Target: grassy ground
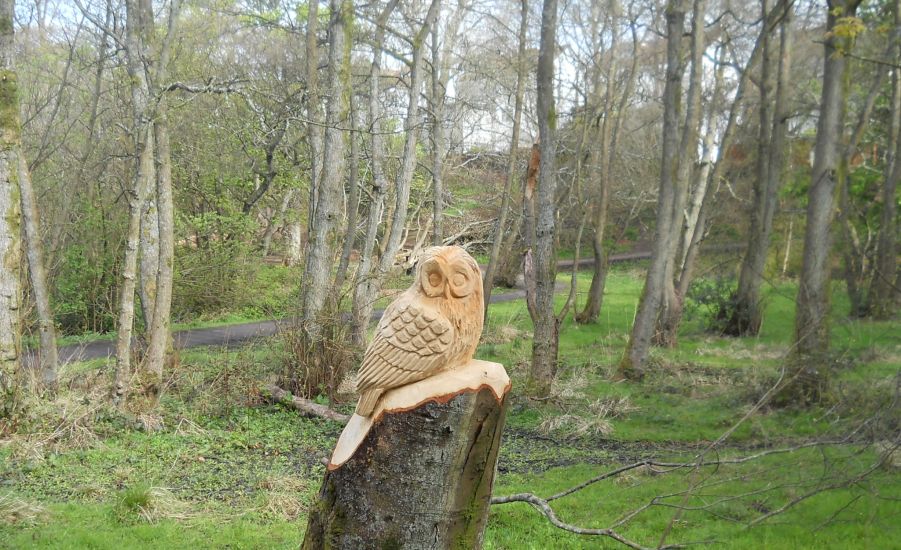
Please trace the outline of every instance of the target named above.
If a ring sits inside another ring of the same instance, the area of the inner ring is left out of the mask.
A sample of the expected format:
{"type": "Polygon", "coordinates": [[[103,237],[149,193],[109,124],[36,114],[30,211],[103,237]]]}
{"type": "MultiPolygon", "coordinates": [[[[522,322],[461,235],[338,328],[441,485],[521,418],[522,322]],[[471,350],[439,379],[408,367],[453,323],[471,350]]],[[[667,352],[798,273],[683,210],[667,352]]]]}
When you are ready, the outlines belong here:
{"type": "MultiPolygon", "coordinates": [[[[70,366],[64,376],[71,382],[55,404],[36,404],[21,433],[0,445],[0,548],[296,548],[305,527],[305,509],[314,499],[322,474],[320,458],[328,454],[342,426],[303,417],[260,401],[257,388],[280,367],[282,349],[278,338],[241,350],[200,349],[182,352],[169,380],[159,416],[123,416],[107,408],[102,390],[110,372],[102,361],[70,366]]],[[[766,324],[759,338],[741,340],[715,337],[704,332],[702,309],[684,323],[678,349],[653,351],[654,372],[640,384],[610,381],[624,345],[642,283],[640,271],[621,268],[610,275],[601,321],[584,327],[566,321],[561,334],[559,380],[552,400],[537,405],[514,393],[506,427],[495,491],[497,495],[528,491],[547,496],[616,467],[641,459],[688,460],[742,417],[776,378],[792,334],[794,290],[790,284],[768,289],[766,324]]],[[[821,485],[837,484],[879,460],[875,448],[859,444],[810,448],[743,463],[660,474],[641,467],[552,503],[563,521],[585,527],[604,527],[656,497],[668,494],[620,529],[627,536],[653,547],[671,522],[667,542],[716,541],[717,546],[733,548],[898,548],[901,481],[896,470],[886,466],[844,488],[819,494],[750,529],[746,524],[821,485]],[[687,508],[674,520],[677,507],[687,508]]],[[[843,320],[844,297],[834,293],[835,398],[827,407],[805,411],[762,409],[742,423],[710,459],[746,456],[766,448],[793,445],[845,433],[862,417],[881,410],[893,432],[879,434],[897,437],[898,410],[885,406],[901,364],[898,324],[843,320]]],[[[484,545],[490,549],[617,548],[614,542],[567,533],[554,528],[525,503],[493,507],[484,545]]],[[[488,332],[477,356],[506,364],[518,388],[526,376],[530,349],[528,316],[522,301],[493,305],[488,332]]],[[[580,288],[588,290],[588,274],[580,276],[580,288]]]]}

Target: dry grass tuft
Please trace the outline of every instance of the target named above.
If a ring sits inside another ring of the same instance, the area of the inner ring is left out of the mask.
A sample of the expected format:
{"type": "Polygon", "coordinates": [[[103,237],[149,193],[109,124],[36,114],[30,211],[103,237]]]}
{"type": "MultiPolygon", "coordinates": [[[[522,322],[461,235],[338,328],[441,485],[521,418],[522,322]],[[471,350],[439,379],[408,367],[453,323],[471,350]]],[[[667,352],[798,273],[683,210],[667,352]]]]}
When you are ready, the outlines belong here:
{"type": "Polygon", "coordinates": [[[596,436],[607,436],[613,433],[614,429],[611,423],[605,419],[601,418],[593,418],[572,414],[563,414],[546,418],[537,426],[540,432],[545,434],[556,433],[571,437],[596,436]]]}
{"type": "Polygon", "coordinates": [[[0,441],[0,445],[7,447],[13,460],[41,461],[47,454],[64,452],[70,450],[82,450],[94,447],[100,440],[94,429],[96,419],[110,410],[105,390],[98,387],[86,393],[71,391],[61,391],[52,399],[45,399],[35,395],[26,395],[27,402],[23,408],[24,414],[17,432],[0,441]]]}
{"type": "Polygon", "coordinates": [[[641,409],[637,406],[632,404],[628,396],[613,397],[602,399],[598,399],[590,403],[588,407],[590,413],[599,418],[608,419],[614,419],[623,418],[641,409]]]}
{"type": "Polygon", "coordinates": [[[116,516],[120,521],[127,522],[135,519],[149,523],[155,523],[164,519],[186,520],[191,518],[195,515],[190,511],[188,504],[180,500],[167,488],[144,485],[137,485],[126,489],[119,494],[115,507],[116,516]]]}
{"type": "Polygon", "coordinates": [[[498,345],[505,344],[525,338],[530,338],[531,336],[526,334],[515,326],[511,324],[501,324],[490,328],[483,336],[481,340],[481,344],[494,345],[498,345]]]}
{"type": "Polygon", "coordinates": [[[307,481],[299,477],[289,475],[280,477],[266,478],[257,486],[265,491],[263,503],[259,509],[260,514],[267,519],[275,519],[292,521],[307,511],[308,507],[305,501],[305,495],[308,488],[307,481]]]}
{"type": "Polygon", "coordinates": [[[44,507],[36,503],[30,502],[14,496],[10,494],[0,494],[0,523],[10,524],[25,523],[29,524],[37,522],[47,517],[48,513],[44,507]]]}
{"type": "Polygon", "coordinates": [[[629,398],[624,396],[601,399],[582,404],[578,407],[579,413],[567,412],[561,415],[548,416],[538,426],[539,431],[546,434],[557,433],[569,437],[600,436],[608,436],[614,432],[614,428],[610,420],[624,417],[640,409],[631,403],[629,398]]]}

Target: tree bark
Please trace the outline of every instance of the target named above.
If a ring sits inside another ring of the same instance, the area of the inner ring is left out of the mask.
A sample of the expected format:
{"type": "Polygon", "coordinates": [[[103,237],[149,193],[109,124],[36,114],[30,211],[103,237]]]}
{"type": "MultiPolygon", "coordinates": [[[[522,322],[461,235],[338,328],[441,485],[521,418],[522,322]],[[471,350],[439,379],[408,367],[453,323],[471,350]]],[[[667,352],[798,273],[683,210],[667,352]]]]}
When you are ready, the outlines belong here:
{"type": "Polygon", "coordinates": [[[849,44],[846,38],[836,37],[832,32],[839,17],[835,8],[842,8],[841,18],[854,16],[860,0],[839,3],[829,1],[827,19],[827,37],[824,41],[824,75],[814,161],[809,192],[803,258],[797,299],[794,344],[789,363],[791,367],[789,381],[781,391],[778,402],[803,404],[819,401],[825,391],[829,381],[828,357],[830,338],[828,321],[830,298],[830,227],[833,217],[833,199],[835,192],[845,114],[845,100],[846,58],[844,54],[849,44]]]}
{"type": "MultiPolygon", "coordinates": [[[[319,88],[319,48],[318,44],[319,0],[313,0],[307,4],[308,12],[305,39],[305,63],[306,67],[305,100],[306,114],[308,121],[306,127],[307,139],[310,150],[310,189],[308,209],[308,234],[312,235],[315,229],[316,211],[319,201],[319,192],[324,163],[323,158],[323,130],[319,123],[322,119],[321,106],[321,96],[319,88]]],[[[302,246],[298,239],[297,250],[290,253],[289,257],[295,262],[299,260],[302,246]]]]}
{"type": "Polygon", "coordinates": [[[528,0],[521,0],[520,23],[518,34],[517,75],[516,86],[514,94],[514,106],[513,123],[510,149],[508,154],[505,181],[497,221],[494,229],[492,245],[483,280],[483,294],[485,302],[485,319],[487,322],[488,308],[500,257],[501,246],[504,240],[504,230],[506,226],[507,216],[510,205],[513,183],[516,177],[524,95],[526,74],[526,56],[525,52],[528,24],[528,0]]]}
{"type": "MultiPolygon", "coordinates": [[[[151,162],[149,171],[143,174],[144,198],[140,219],[139,248],[139,273],[138,286],[141,310],[144,326],[144,336],[148,338],[152,324],[157,292],[157,272],[160,259],[159,208],[156,190],[156,165],[151,162]]],[[[146,147],[151,150],[150,156],[156,157],[155,144],[152,139],[147,142],[146,147]]]]}
{"type": "Polygon", "coordinates": [[[360,192],[358,179],[360,154],[359,137],[357,130],[357,122],[353,100],[350,104],[350,118],[352,130],[349,137],[351,150],[350,159],[350,165],[348,171],[348,188],[346,208],[347,217],[344,241],[335,278],[334,288],[336,298],[342,295],[352,250],[356,240],[358,215],[360,203],[360,192]]]}
{"type": "Polygon", "coordinates": [[[682,317],[684,296],[678,294],[676,263],[681,233],[687,229],[684,223],[685,206],[688,200],[691,175],[697,154],[699,128],[701,118],[702,58],[705,47],[704,32],[704,19],[706,11],[706,0],[694,0],[692,22],[689,85],[686,101],[687,105],[686,114],[675,171],[673,198],[671,209],[670,234],[666,235],[668,257],[664,269],[663,292],[653,340],[655,344],[673,348],[677,342],[677,333],[682,317]]]}
{"type": "MultiPolygon", "coordinates": [[[[585,306],[576,317],[578,323],[593,323],[597,321],[603,304],[603,297],[608,269],[608,255],[604,243],[609,207],[610,188],[613,182],[613,160],[616,156],[618,140],[637,75],[638,51],[638,39],[635,21],[630,24],[632,36],[632,61],[625,88],[614,111],[613,103],[615,94],[613,89],[615,64],[611,61],[608,76],[605,110],[601,133],[600,167],[595,166],[591,168],[598,171],[597,176],[598,201],[592,221],[593,233],[592,245],[594,257],[594,269],[585,306]]],[[[614,48],[611,44],[611,58],[615,55],[614,48]]]]}
{"type": "Polygon", "coordinates": [[[323,168],[318,188],[318,196],[305,268],[301,295],[303,331],[310,342],[318,341],[320,317],[326,299],[334,257],[334,247],[339,220],[342,194],[342,183],[345,167],[343,132],[338,125],[347,118],[347,86],[349,77],[350,47],[346,43],[351,31],[352,8],[348,0],[330,0],[331,19],[329,29],[329,64],[327,80],[327,105],[323,168]]]}
{"type": "Polygon", "coordinates": [[[387,192],[388,182],[384,172],[385,145],[381,130],[381,113],[379,99],[382,52],[385,37],[387,20],[397,5],[399,0],[391,0],[380,13],[375,25],[375,35],[373,45],[373,58],[370,66],[369,85],[369,126],[371,130],[370,143],[371,169],[373,178],[370,203],[368,209],[364,242],[360,254],[360,260],[354,284],[351,317],[351,342],[358,347],[365,345],[366,333],[373,306],[374,293],[373,288],[376,284],[373,271],[374,258],[378,229],[384,212],[384,200],[387,192]]]}
{"type": "Polygon", "coordinates": [[[554,310],[554,296],[556,272],[555,238],[556,172],[556,116],[553,85],[554,79],[554,59],[556,44],[557,0],[544,0],[542,12],[540,44],[537,73],[537,111],[540,145],[540,162],[536,206],[534,258],[535,262],[535,300],[536,310],[531,365],[528,382],[531,393],[538,397],[548,397],[557,370],[558,324],[554,310]]]}
{"type": "MultiPolygon", "coordinates": [[[[423,25],[412,41],[413,47],[411,69],[411,83],[408,107],[404,123],[405,138],[400,169],[395,179],[395,203],[389,231],[384,243],[384,249],[374,269],[363,271],[361,266],[360,273],[364,278],[365,286],[358,286],[359,296],[355,296],[355,309],[352,331],[354,342],[362,342],[365,338],[365,332],[381,282],[393,266],[402,242],[402,237],[405,228],[413,175],[416,165],[416,151],[420,119],[419,98],[423,80],[422,69],[424,43],[440,11],[440,0],[432,0],[423,25]]],[[[373,171],[375,175],[377,161],[373,157],[373,171]]],[[[381,57],[381,48],[379,48],[379,60],[381,57]]],[[[382,165],[377,170],[385,170],[382,165]]]]}
{"type": "Polygon", "coordinates": [[[790,84],[791,70],[791,5],[786,2],[784,15],[780,28],[780,41],[777,80],[771,116],[769,102],[771,80],[769,75],[771,65],[769,35],[764,38],[761,68],[761,101],[757,167],[757,178],[755,186],[748,245],[742,264],[737,290],[731,302],[729,311],[722,313],[726,320],[723,329],[724,333],[733,336],[746,336],[758,334],[761,326],[763,307],[760,291],[770,244],[773,220],[777,204],[777,194],[781,186],[787,140],[788,110],[787,88],[790,84]]]}
{"type": "MultiPolygon", "coordinates": [[[[868,294],[866,310],[876,319],[889,319],[896,313],[901,302],[901,290],[893,280],[898,272],[897,225],[897,207],[896,196],[898,183],[901,178],[901,134],[901,78],[897,69],[892,72],[892,92],[891,115],[889,129],[889,139],[891,155],[886,167],[881,191],[882,207],[877,245],[868,294]]],[[[895,37],[901,36],[901,2],[896,0],[894,4],[895,37]]],[[[894,60],[901,60],[901,41],[892,50],[894,60]]]]}
{"type": "Polygon", "coordinates": [[[19,409],[20,377],[20,256],[21,252],[19,183],[17,175],[20,151],[20,127],[17,78],[14,61],[14,0],[0,0],[0,213],[0,293],[0,416],[10,416],[19,409]]]}
{"type": "MultiPolygon", "coordinates": [[[[166,354],[170,347],[170,318],[173,284],[174,250],[174,211],[171,150],[168,127],[168,103],[165,92],[161,92],[155,107],[152,136],[155,154],[154,172],[155,176],[155,186],[157,230],[157,264],[153,275],[155,282],[151,321],[147,328],[148,348],[143,367],[143,385],[145,394],[154,405],[158,402],[163,380],[163,373],[166,354]]],[[[154,77],[157,83],[163,82],[167,77],[172,42],[182,0],[170,0],[167,29],[161,44],[154,77]]]]}
{"type": "Polygon", "coordinates": [[[467,8],[467,0],[458,0],[456,9],[450,18],[444,32],[443,43],[439,45],[437,23],[433,28],[431,36],[431,59],[432,73],[431,77],[432,129],[432,171],[433,221],[432,244],[436,246],[443,244],[444,236],[443,220],[444,200],[444,163],[448,147],[445,125],[447,88],[450,77],[450,60],[456,40],[459,27],[467,8]]]}
{"type": "Polygon", "coordinates": [[[137,273],[142,211],[148,190],[147,180],[153,172],[153,137],[149,113],[150,91],[143,61],[145,57],[145,17],[137,0],[127,0],[126,5],[125,46],[126,63],[130,82],[132,103],[135,156],[135,165],[131,187],[126,194],[129,207],[129,222],[125,237],[125,249],[122,267],[117,334],[116,363],[113,399],[118,405],[123,402],[131,372],[131,342],[134,324],[135,290],[137,273]]]}
{"type": "Polygon", "coordinates": [[[156,184],[158,200],[159,244],[158,264],[155,276],[157,282],[152,321],[148,331],[149,340],[144,369],[147,376],[143,382],[149,397],[156,402],[158,398],[163,378],[163,369],[170,342],[170,317],[173,283],[174,245],[174,214],[171,153],[169,140],[167,107],[165,98],[161,98],[154,127],[154,137],[157,163],[156,170],[156,184]]]}
{"type": "Polygon", "coordinates": [[[50,303],[50,298],[44,262],[43,246],[40,233],[40,220],[29,171],[24,155],[20,153],[18,160],[18,173],[22,218],[25,241],[25,249],[28,265],[29,276],[38,316],[38,324],[40,340],[40,353],[38,359],[41,382],[45,389],[52,391],[56,388],[58,359],[54,318],[50,303]]]}
{"type": "Polygon", "coordinates": [[[666,284],[667,264],[670,257],[670,238],[672,233],[673,207],[675,200],[674,184],[678,169],[679,129],[679,119],[682,79],[684,68],[682,57],[682,35],[684,31],[686,0],[669,0],[666,11],[667,31],[667,63],[666,80],[663,93],[664,121],[662,136],[662,157],[657,207],[657,222],[651,260],[640,302],[626,350],[618,368],[619,375],[631,379],[640,379],[643,374],[666,284]]]}
{"type": "Polygon", "coordinates": [[[350,458],[338,465],[330,464],[323,481],[318,502],[311,511],[302,548],[376,549],[387,548],[427,549],[440,548],[480,548],[487,519],[506,406],[506,390],[497,395],[491,386],[482,385],[440,396],[424,397],[411,407],[386,410],[374,423],[350,458]]]}

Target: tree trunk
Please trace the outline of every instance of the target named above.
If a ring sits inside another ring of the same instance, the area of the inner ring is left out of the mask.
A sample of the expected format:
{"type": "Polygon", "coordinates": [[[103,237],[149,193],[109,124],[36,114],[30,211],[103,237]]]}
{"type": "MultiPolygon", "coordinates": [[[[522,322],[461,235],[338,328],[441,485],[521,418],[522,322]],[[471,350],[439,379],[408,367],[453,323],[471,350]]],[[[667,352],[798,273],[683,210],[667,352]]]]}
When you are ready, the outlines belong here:
{"type": "Polygon", "coordinates": [[[510,197],[517,170],[517,161],[520,137],[526,73],[525,51],[526,47],[526,35],[528,27],[528,0],[521,0],[520,23],[518,35],[517,76],[514,101],[514,111],[510,150],[508,154],[506,175],[497,222],[494,229],[492,245],[483,280],[483,294],[485,302],[485,319],[487,322],[488,308],[500,257],[501,246],[504,240],[504,233],[511,197],[510,197]]]}
{"type": "MultiPolygon", "coordinates": [[[[141,309],[144,325],[144,335],[149,338],[150,328],[152,324],[157,292],[157,273],[160,259],[159,208],[156,190],[156,165],[151,162],[149,171],[143,174],[144,198],[140,221],[139,254],[139,293],[141,309]]],[[[151,139],[147,143],[146,147],[151,150],[150,155],[155,158],[155,145],[151,139]]]]}
{"type": "MultiPolygon", "coordinates": [[[[499,392],[491,385],[479,385],[436,396],[417,396],[405,407],[389,406],[363,437],[362,442],[351,450],[349,459],[336,463],[334,457],[324,477],[317,504],[312,508],[302,548],[374,549],[389,548],[421,549],[446,548],[480,548],[486,523],[505,414],[508,385],[499,392]]],[[[356,415],[342,434],[342,441],[357,422],[366,420],[356,415]]],[[[340,453],[343,444],[340,440],[335,455],[340,453]]]]}
{"type": "MultiPolygon", "coordinates": [[[[305,39],[306,72],[305,109],[308,121],[306,126],[307,138],[310,149],[310,189],[308,209],[308,234],[312,236],[315,230],[316,209],[318,209],[320,184],[323,170],[323,129],[320,125],[321,117],[321,97],[319,87],[318,71],[319,63],[318,28],[319,16],[319,0],[314,0],[307,4],[308,12],[305,39]]],[[[298,239],[296,250],[289,251],[289,261],[293,265],[299,261],[302,245],[298,239]]],[[[296,221],[298,235],[300,232],[299,221],[296,221]]]]}
{"type": "MultiPolygon", "coordinates": [[[[896,196],[898,183],[901,178],[901,129],[901,78],[897,69],[892,72],[892,93],[891,114],[889,130],[890,158],[884,173],[883,185],[881,190],[882,208],[877,245],[867,299],[868,303],[866,309],[875,319],[889,319],[897,312],[901,296],[901,290],[893,280],[899,267],[897,244],[897,207],[896,196]]],[[[901,32],[901,2],[895,0],[894,8],[895,37],[901,32]]],[[[897,43],[892,50],[894,60],[901,60],[901,43],[897,43]]]]}
{"type": "Polygon", "coordinates": [[[777,401],[803,404],[818,401],[822,396],[829,382],[828,354],[830,339],[828,318],[830,298],[830,227],[833,217],[833,204],[844,124],[845,104],[846,56],[842,53],[848,46],[848,39],[834,36],[833,30],[839,17],[853,17],[860,0],[851,0],[842,4],[829,3],[827,19],[827,33],[824,42],[824,75],[814,161],[809,192],[803,258],[797,299],[794,346],[789,361],[791,367],[789,381],[783,389],[777,401]],[[840,15],[835,8],[843,8],[840,15]]]}
{"type": "Polygon", "coordinates": [[[768,102],[770,87],[770,68],[771,64],[769,37],[764,38],[761,68],[761,89],[760,130],[758,147],[757,174],[749,233],[749,242],[742,264],[737,291],[730,305],[730,310],[721,314],[725,318],[724,333],[733,336],[758,335],[762,321],[762,299],[760,293],[769,248],[778,191],[781,186],[787,140],[788,110],[787,88],[790,84],[791,70],[791,5],[785,2],[785,13],[781,25],[777,82],[771,117],[768,102]]]}
{"type": "Polygon", "coordinates": [[[681,241],[679,237],[687,228],[685,224],[685,207],[688,200],[691,176],[697,154],[699,128],[701,118],[702,58],[705,47],[704,32],[704,19],[706,11],[706,0],[694,0],[692,23],[689,86],[686,100],[687,104],[686,117],[681,138],[679,156],[676,166],[670,227],[672,232],[667,237],[668,256],[664,270],[663,293],[654,336],[654,344],[673,348],[677,342],[677,333],[682,317],[684,296],[679,293],[676,285],[678,274],[676,270],[678,249],[681,241]]]}
{"type": "Polygon", "coordinates": [[[443,220],[444,200],[444,163],[448,147],[445,125],[447,88],[450,77],[450,62],[457,36],[459,26],[465,14],[468,0],[458,0],[456,9],[450,18],[444,32],[443,43],[439,49],[438,24],[433,27],[431,38],[432,69],[431,88],[432,112],[433,117],[432,132],[432,146],[433,220],[432,244],[436,246],[443,244],[444,236],[443,220]]]}
{"type": "Polygon", "coordinates": [[[356,240],[358,215],[360,203],[360,191],[358,182],[360,151],[356,117],[353,99],[350,103],[350,118],[352,129],[349,137],[351,153],[348,173],[347,218],[344,241],[335,278],[335,297],[340,298],[343,294],[343,287],[345,282],[351,254],[356,240]]]}
{"type": "Polygon", "coordinates": [[[287,189],[283,197],[281,203],[276,213],[271,217],[262,237],[261,252],[263,257],[268,256],[271,248],[272,237],[278,228],[284,225],[284,220],[296,192],[296,189],[287,189]]]}
{"type": "MultiPolygon", "coordinates": [[[[394,264],[395,258],[400,248],[406,222],[412,180],[416,165],[416,150],[420,119],[419,98],[423,79],[422,74],[423,50],[424,42],[440,11],[440,0],[432,0],[423,25],[413,40],[413,47],[411,69],[411,84],[408,107],[404,123],[405,138],[400,169],[395,179],[395,205],[388,234],[384,241],[384,249],[374,269],[365,271],[359,269],[366,286],[358,286],[359,296],[355,295],[352,333],[354,342],[362,342],[365,338],[365,331],[382,281],[394,264]]],[[[375,165],[377,160],[373,157],[373,170],[374,176],[376,171],[375,165]]],[[[377,55],[381,59],[381,46],[377,55]]],[[[380,166],[378,170],[384,170],[384,166],[380,166]]]]}
{"type": "Polygon", "coordinates": [[[148,26],[152,24],[152,15],[145,14],[146,4],[142,5],[138,0],[126,0],[125,51],[132,103],[135,164],[131,187],[126,194],[129,207],[129,223],[126,231],[117,327],[116,366],[113,393],[113,399],[118,405],[123,403],[131,373],[131,342],[134,325],[135,292],[143,211],[154,173],[153,138],[150,108],[150,90],[145,66],[148,26]]]}
{"type": "MultiPolygon", "coordinates": [[[[780,0],[777,4],[768,14],[745,66],[741,72],[735,95],[730,108],[726,126],[717,149],[717,156],[710,173],[707,185],[708,189],[714,187],[719,181],[725,168],[727,152],[730,150],[745,96],[745,91],[749,81],[751,71],[761,54],[763,40],[778,22],[781,14],[784,10],[784,0],[780,0]]],[[[682,297],[687,292],[693,277],[695,263],[699,253],[701,243],[706,233],[708,212],[712,202],[712,193],[707,192],[702,199],[696,221],[679,275],[679,287],[682,297]]]]}
{"type": "Polygon", "coordinates": [[[544,0],[542,12],[540,45],[537,72],[537,111],[540,145],[540,160],[536,207],[534,259],[535,259],[536,311],[531,365],[528,382],[531,393],[538,397],[548,397],[556,374],[557,366],[558,325],[554,310],[554,296],[556,272],[555,238],[556,172],[556,116],[553,85],[554,79],[554,59],[556,44],[557,0],[544,0]]]}
{"type": "Polygon", "coordinates": [[[25,245],[30,280],[38,317],[40,340],[40,353],[38,359],[42,385],[52,391],[56,388],[58,358],[54,317],[52,312],[44,262],[43,246],[40,233],[40,220],[29,171],[24,156],[20,152],[18,162],[18,177],[21,203],[22,223],[24,229],[25,245]]]}
{"type": "Polygon", "coordinates": [[[663,99],[664,107],[664,121],[662,137],[662,157],[657,207],[657,222],[651,260],[640,302],[627,348],[618,368],[619,375],[631,379],[640,379],[643,374],[666,284],[667,264],[670,257],[670,238],[672,233],[673,207],[675,200],[674,181],[678,173],[679,117],[681,93],[681,84],[684,68],[682,57],[682,38],[684,27],[686,0],[670,0],[666,10],[667,32],[667,68],[663,99]]]}
{"type": "Polygon", "coordinates": [[[20,377],[20,258],[21,250],[19,185],[18,176],[18,157],[20,153],[20,127],[17,78],[14,62],[14,0],[0,0],[0,210],[3,214],[0,218],[0,290],[0,417],[14,414],[19,408],[20,377]]]}
{"type": "Polygon", "coordinates": [[[135,296],[141,214],[145,190],[143,184],[144,174],[148,172],[153,161],[152,147],[146,146],[152,138],[151,127],[147,126],[140,131],[142,137],[138,139],[137,165],[133,179],[133,188],[127,194],[129,206],[129,222],[125,238],[125,255],[123,260],[122,269],[117,327],[116,362],[113,396],[114,402],[121,405],[125,399],[131,375],[131,342],[134,324],[135,304],[135,296]]]}
{"type": "Polygon", "coordinates": [[[156,278],[157,283],[152,322],[149,328],[149,343],[144,368],[146,377],[143,381],[148,397],[157,401],[163,377],[163,369],[170,340],[170,317],[173,281],[174,245],[174,215],[171,154],[168,129],[168,118],[165,98],[162,98],[158,107],[157,118],[154,124],[154,136],[157,161],[156,172],[158,204],[159,234],[159,251],[156,278]]]}
{"type": "Polygon", "coordinates": [[[382,218],[388,183],[384,170],[385,147],[381,129],[381,113],[379,99],[382,52],[388,18],[395,8],[399,0],[391,0],[380,13],[375,26],[375,35],[373,45],[373,59],[370,67],[369,86],[369,120],[371,148],[370,154],[373,179],[370,204],[368,210],[364,243],[360,252],[360,261],[354,283],[354,291],[351,316],[351,342],[361,348],[365,343],[367,330],[373,307],[375,281],[373,270],[374,258],[378,229],[382,218]]]}
{"type": "Polygon", "coordinates": [[[350,48],[345,46],[345,41],[349,38],[352,12],[349,0],[330,0],[331,19],[329,29],[329,63],[327,81],[327,107],[323,167],[318,189],[318,196],[305,266],[301,297],[303,330],[310,342],[317,342],[319,335],[320,316],[326,299],[334,257],[334,248],[341,207],[342,187],[345,165],[343,131],[338,127],[347,117],[347,87],[349,76],[350,48]]]}

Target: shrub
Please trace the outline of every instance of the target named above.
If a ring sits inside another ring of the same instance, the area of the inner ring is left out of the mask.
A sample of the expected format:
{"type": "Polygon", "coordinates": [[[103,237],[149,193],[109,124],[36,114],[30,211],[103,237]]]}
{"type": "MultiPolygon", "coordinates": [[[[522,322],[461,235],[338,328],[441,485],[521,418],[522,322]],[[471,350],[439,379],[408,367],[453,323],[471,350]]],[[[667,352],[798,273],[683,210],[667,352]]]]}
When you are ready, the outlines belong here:
{"type": "Polygon", "coordinates": [[[727,320],[732,319],[732,314],[735,308],[734,298],[735,282],[733,278],[718,276],[714,278],[704,278],[693,281],[689,288],[684,301],[684,315],[686,319],[698,319],[707,331],[719,334],[723,334],[727,320]]]}

